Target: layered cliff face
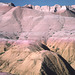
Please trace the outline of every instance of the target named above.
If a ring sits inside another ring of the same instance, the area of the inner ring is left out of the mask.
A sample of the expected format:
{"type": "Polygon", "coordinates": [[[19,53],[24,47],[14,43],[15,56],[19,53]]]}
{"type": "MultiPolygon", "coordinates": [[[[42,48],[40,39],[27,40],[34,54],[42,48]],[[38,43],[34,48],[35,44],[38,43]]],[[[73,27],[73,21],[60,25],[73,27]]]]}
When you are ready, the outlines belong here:
{"type": "MultiPolygon", "coordinates": [[[[6,4],[4,3],[0,3],[0,65],[0,71],[2,72],[7,72],[18,75],[48,75],[52,74],[53,75],[72,75],[75,73],[73,69],[75,69],[75,31],[75,10],[74,5],[72,6],[64,6],[56,5],[51,7],[49,6],[41,6],[26,5],[22,7],[18,6],[15,7],[15,5],[11,3],[6,4]]],[[[7,73],[3,73],[5,74],[7,73]]]]}

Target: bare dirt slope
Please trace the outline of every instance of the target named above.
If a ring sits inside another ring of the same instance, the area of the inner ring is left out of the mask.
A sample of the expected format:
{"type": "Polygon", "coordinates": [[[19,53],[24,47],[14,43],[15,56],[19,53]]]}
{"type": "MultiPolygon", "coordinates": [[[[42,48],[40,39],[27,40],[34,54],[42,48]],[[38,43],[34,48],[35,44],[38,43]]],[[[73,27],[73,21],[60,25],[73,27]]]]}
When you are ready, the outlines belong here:
{"type": "Polygon", "coordinates": [[[73,17],[74,13],[70,12],[70,10],[66,10],[68,9],[64,10],[64,12],[59,14],[65,15],[68,17],[56,15],[53,12],[53,14],[49,12],[45,12],[32,9],[24,7],[18,7],[20,6],[14,7],[10,6],[6,6],[6,9],[5,6],[1,6],[1,10],[0,15],[1,13],[0,20],[0,37],[3,38],[16,39],[20,38],[18,39],[34,39],[41,38],[41,39],[45,37],[48,38],[56,34],[57,37],[62,35],[64,37],[73,37],[75,34],[74,35],[75,23],[75,18],[73,17]],[[59,34],[61,35],[58,35],[59,34]]]}
{"type": "Polygon", "coordinates": [[[54,75],[73,75],[75,72],[69,64],[59,55],[49,50],[45,50],[47,49],[43,44],[37,45],[35,43],[35,45],[31,42],[26,44],[27,41],[23,42],[25,41],[21,41],[21,44],[18,40],[17,42],[10,41],[11,42],[7,42],[7,39],[5,43],[8,47],[7,46],[6,51],[2,51],[5,53],[0,53],[0,65],[1,63],[0,67],[0,71],[4,72],[8,72],[16,75],[51,75],[49,74],[54,75]],[[14,43],[11,45],[12,42],[14,43]]]}
{"type": "Polygon", "coordinates": [[[38,44],[35,40],[35,42],[31,41],[23,40],[25,41],[19,40],[20,41],[8,40],[3,39],[1,40],[3,44],[4,41],[4,44],[2,45],[4,45],[2,50],[4,51],[0,52],[0,71],[3,72],[7,72],[17,75],[34,75],[32,74],[37,75],[51,75],[49,74],[54,75],[74,75],[75,73],[74,69],[73,69],[67,61],[59,55],[54,52],[51,51],[50,48],[49,48],[43,44],[38,42],[38,44]]]}

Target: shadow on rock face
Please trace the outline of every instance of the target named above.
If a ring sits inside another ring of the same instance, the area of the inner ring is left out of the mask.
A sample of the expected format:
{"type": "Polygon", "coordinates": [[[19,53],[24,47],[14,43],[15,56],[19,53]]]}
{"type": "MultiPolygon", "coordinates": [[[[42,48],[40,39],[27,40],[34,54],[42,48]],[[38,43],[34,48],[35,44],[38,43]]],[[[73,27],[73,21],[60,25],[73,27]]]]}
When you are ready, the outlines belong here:
{"type": "Polygon", "coordinates": [[[45,50],[51,51],[50,50],[46,45],[42,44],[41,43],[41,47],[45,50]]]}
{"type": "Polygon", "coordinates": [[[66,67],[68,70],[70,74],[71,75],[75,75],[75,71],[70,65],[62,56],[58,55],[62,60],[66,66],[66,67]]]}
{"type": "Polygon", "coordinates": [[[42,66],[40,71],[41,71],[41,75],[57,75],[55,72],[52,71],[50,68],[48,68],[48,66],[45,63],[42,63],[42,66]],[[42,70],[42,69],[44,69],[42,70]],[[43,70],[45,70],[43,71],[43,70]]]}
{"type": "Polygon", "coordinates": [[[31,44],[28,48],[32,51],[38,51],[45,50],[50,51],[50,49],[45,45],[41,43],[33,43],[35,44],[31,44]]]}
{"type": "Polygon", "coordinates": [[[41,69],[40,69],[41,75],[75,75],[75,70],[68,64],[68,62],[62,57],[60,55],[58,55],[58,58],[55,55],[52,55],[52,58],[48,58],[51,57],[51,56],[45,56],[41,67],[41,69]],[[63,63],[61,63],[63,61],[63,63]],[[65,64],[65,66],[63,64],[65,64]],[[61,61],[61,60],[63,60],[61,61]],[[53,59],[53,60],[52,60],[53,59]],[[58,60],[59,60],[59,61],[58,60]],[[60,63],[60,64],[59,63],[60,63]]]}

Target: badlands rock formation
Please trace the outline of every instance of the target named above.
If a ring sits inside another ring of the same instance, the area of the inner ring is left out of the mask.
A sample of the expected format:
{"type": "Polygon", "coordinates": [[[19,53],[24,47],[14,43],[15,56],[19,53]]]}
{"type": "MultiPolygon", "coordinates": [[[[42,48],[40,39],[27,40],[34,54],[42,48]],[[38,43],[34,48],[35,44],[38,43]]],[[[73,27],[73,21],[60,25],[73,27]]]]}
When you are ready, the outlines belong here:
{"type": "Polygon", "coordinates": [[[70,6],[73,8],[75,8],[75,5],[70,6]]]}
{"type": "Polygon", "coordinates": [[[72,6],[64,6],[56,5],[51,7],[49,6],[41,6],[26,5],[22,7],[18,6],[15,7],[15,5],[11,3],[6,4],[4,3],[0,3],[0,71],[5,73],[6,74],[8,74],[4,72],[8,72],[12,74],[21,75],[59,75],[75,75],[75,37],[75,10],[74,5],[72,6]]]}
{"type": "Polygon", "coordinates": [[[14,6],[14,7],[16,6],[12,3],[1,3],[0,1],[0,6],[14,6]]]}
{"type": "Polygon", "coordinates": [[[4,50],[4,51],[0,53],[0,65],[1,63],[0,67],[0,71],[4,72],[8,72],[16,75],[73,75],[75,72],[69,64],[59,55],[49,50],[46,50],[46,47],[42,44],[36,45],[38,44],[33,44],[33,42],[27,41],[24,40],[23,42],[22,40],[20,41],[21,40],[14,42],[16,41],[10,40],[11,41],[7,40],[4,40],[4,39],[1,41],[5,43],[4,50]]]}
{"type": "Polygon", "coordinates": [[[75,17],[75,16],[74,13],[75,15],[75,11],[74,8],[75,10],[75,5],[69,6],[61,6],[57,4],[53,6],[49,7],[51,6],[37,6],[39,5],[34,6],[29,4],[29,5],[22,6],[25,7],[30,8],[36,10],[46,12],[50,12],[55,14],[64,16],[75,17]]]}

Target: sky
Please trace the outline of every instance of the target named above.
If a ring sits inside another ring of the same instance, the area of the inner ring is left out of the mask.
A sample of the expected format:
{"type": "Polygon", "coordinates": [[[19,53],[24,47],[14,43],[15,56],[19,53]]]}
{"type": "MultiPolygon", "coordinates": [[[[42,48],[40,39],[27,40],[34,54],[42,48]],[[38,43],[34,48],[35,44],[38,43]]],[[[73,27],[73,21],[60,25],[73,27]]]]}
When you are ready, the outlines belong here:
{"type": "Polygon", "coordinates": [[[51,6],[55,5],[56,4],[69,6],[67,5],[75,5],[75,0],[0,0],[0,2],[9,3],[14,3],[15,6],[23,6],[27,4],[37,5],[42,6],[46,5],[51,6]]]}

